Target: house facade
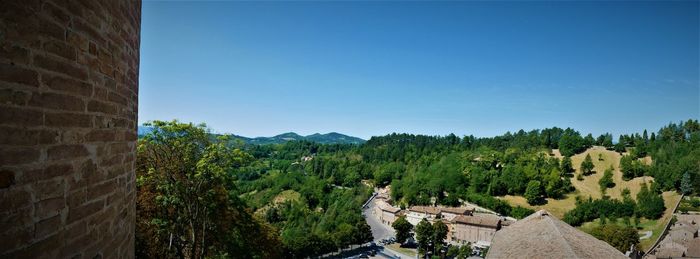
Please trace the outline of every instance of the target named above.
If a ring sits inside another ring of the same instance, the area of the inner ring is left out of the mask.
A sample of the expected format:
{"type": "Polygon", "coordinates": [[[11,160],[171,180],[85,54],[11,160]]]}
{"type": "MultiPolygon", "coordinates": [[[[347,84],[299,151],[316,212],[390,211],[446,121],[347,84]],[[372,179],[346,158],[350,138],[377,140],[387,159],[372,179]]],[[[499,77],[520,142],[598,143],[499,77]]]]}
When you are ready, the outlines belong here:
{"type": "Polygon", "coordinates": [[[495,234],[501,227],[501,220],[499,216],[488,214],[473,214],[471,215],[462,215],[456,216],[451,220],[449,221],[448,228],[449,231],[447,237],[447,241],[453,244],[480,243],[490,243],[495,234]]]}

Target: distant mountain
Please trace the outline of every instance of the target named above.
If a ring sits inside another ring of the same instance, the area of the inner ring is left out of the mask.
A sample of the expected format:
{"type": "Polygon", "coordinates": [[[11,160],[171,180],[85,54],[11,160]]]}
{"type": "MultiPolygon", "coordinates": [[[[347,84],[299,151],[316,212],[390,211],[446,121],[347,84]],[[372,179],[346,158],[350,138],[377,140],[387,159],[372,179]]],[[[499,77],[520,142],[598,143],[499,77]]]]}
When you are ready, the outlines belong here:
{"type": "Polygon", "coordinates": [[[240,139],[247,143],[252,144],[276,144],[283,143],[289,141],[294,141],[305,140],[315,142],[322,144],[360,144],[366,142],[363,139],[342,134],[334,132],[323,134],[318,133],[306,136],[302,136],[296,133],[292,132],[288,132],[271,137],[263,137],[249,138],[241,136],[233,136],[240,139]]]}
{"type": "MultiPolygon", "coordinates": [[[[324,134],[318,133],[306,136],[302,136],[293,132],[287,132],[289,133],[284,133],[271,137],[257,137],[253,138],[237,135],[230,135],[235,139],[241,140],[245,143],[250,144],[262,145],[267,144],[278,144],[290,141],[306,140],[322,144],[361,144],[365,142],[365,140],[357,137],[350,136],[335,132],[324,134]]],[[[154,128],[143,126],[138,126],[138,136],[140,137],[151,132],[154,128]]]]}
{"type": "Polygon", "coordinates": [[[137,129],[137,134],[140,138],[141,137],[153,131],[153,129],[152,127],[144,126],[138,126],[137,129]]]}

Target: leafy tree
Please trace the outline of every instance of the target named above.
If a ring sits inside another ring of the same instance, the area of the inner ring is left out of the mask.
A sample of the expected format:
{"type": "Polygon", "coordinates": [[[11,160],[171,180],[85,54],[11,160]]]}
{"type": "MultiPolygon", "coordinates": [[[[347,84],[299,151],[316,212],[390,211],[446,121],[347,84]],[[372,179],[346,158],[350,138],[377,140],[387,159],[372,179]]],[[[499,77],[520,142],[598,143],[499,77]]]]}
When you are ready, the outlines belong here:
{"type": "Polygon", "coordinates": [[[137,151],[137,222],[137,253],[142,256],[151,257],[174,257],[201,258],[225,253],[239,255],[245,257],[279,257],[279,242],[270,228],[247,213],[245,206],[235,194],[230,173],[252,161],[252,156],[240,150],[227,147],[225,138],[213,141],[208,136],[205,125],[186,124],[175,121],[155,121],[148,125],[153,126],[152,131],[139,140],[137,151]],[[242,235],[250,232],[260,233],[252,237],[242,235]],[[258,247],[262,249],[252,250],[248,247],[258,247]]]}
{"type": "Polygon", "coordinates": [[[605,170],[605,171],[603,175],[599,181],[599,184],[602,192],[604,193],[607,188],[611,188],[615,186],[615,184],[613,180],[613,168],[612,166],[605,170]]]}
{"type": "Polygon", "coordinates": [[[633,228],[629,227],[625,227],[614,224],[606,224],[593,228],[590,234],[599,239],[604,241],[617,249],[623,253],[627,251],[632,247],[636,247],[639,243],[639,236],[637,230],[633,228]]]}
{"type": "Polygon", "coordinates": [[[572,162],[570,157],[564,156],[561,162],[560,169],[563,174],[571,174],[575,172],[574,168],[573,167],[572,162]]]}
{"type": "Polygon", "coordinates": [[[591,157],[588,153],[582,162],[580,167],[583,174],[584,175],[589,175],[593,173],[594,165],[591,157]]]}
{"type": "Polygon", "coordinates": [[[650,219],[657,219],[661,217],[665,209],[664,201],[661,195],[649,189],[646,183],[642,183],[641,191],[637,194],[637,214],[643,217],[650,219]]]}
{"type": "Polygon", "coordinates": [[[528,183],[527,188],[524,195],[528,202],[528,203],[532,205],[539,204],[542,202],[541,194],[542,190],[541,183],[538,181],[533,180],[528,183]]]}
{"type": "Polygon", "coordinates": [[[683,194],[688,195],[692,193],[693,189],[690,177],[690,174],[687,172],[685,172],[681,180],[680,189],[683,194]]]}
{"type": "Polygon", "coordinates": [[[448,228],[442,221],[438,220],[433,225],[433,240],[435,244],[442,244],[447,237],[448,229],[448,228]]]}
{"type": "Polygon", "coordinates": [[[405,216],[401,216],[392,223],[392,227],[395,229],[396,233],[396,241],[401,244],[404,243],[407,239],[411,237],[411,235],[410,231],[413,229],[413,225],[411,224],[407,221],[405,216]]]}
{"type": "Polygon", "coordinates": [[[419,252],[425,254],[428,250],[429,245],[433,240],[434,234],[434,230],[431,224],[425,219],[423,219],[417,224],[415,228],[416,240],[418,244],[419,252]]]}

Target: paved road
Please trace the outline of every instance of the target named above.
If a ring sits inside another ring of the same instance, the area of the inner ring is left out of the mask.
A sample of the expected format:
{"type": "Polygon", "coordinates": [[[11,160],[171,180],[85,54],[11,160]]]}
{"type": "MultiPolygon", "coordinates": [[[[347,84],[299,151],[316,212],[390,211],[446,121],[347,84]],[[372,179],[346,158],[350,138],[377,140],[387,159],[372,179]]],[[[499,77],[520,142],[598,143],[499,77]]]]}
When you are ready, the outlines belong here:
{"type": "Polygon", "coordinates": [[[379,220],[376,215],[372,214],[376,205],[374,198],[363,211],[363,215],[365,216],[367,222],[371,228],[372,234],[375,242],[383,239],[395,236],[395,231],[390,226],[383,224],[379,220]]]}
{"type": "MultiPolygon", "coordinates": [[[[391,237],[395,237],[395,232],[393,228],[387,225],[381,223],[381,222],[376,215],[372,214],[376,205],[374,198],[363,211],[363,215],[364,215],[368,224],[371,228],[372,234],[375,242],[378,242],[379,240],[391,237]]],[[[378,255],[371,258],[396,258],[407,259],[414,258],[409,256],[393,250],[387,247],[380,245],[381,249],[380,248],[378,255]]]]}

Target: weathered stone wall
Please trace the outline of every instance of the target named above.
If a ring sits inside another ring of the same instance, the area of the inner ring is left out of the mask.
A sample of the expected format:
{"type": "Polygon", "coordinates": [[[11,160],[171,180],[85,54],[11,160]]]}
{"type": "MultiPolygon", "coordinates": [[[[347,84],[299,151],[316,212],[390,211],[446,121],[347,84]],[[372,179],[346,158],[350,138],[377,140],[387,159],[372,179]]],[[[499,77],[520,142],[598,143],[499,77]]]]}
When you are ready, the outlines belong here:
{"type": "Polygon", "coordinates": [[[0,5],[0,258],[67,258],[134,257],[135,208],[135,161],[141,5],[140,1],[120,0],[1,0],[0,5]]]}

